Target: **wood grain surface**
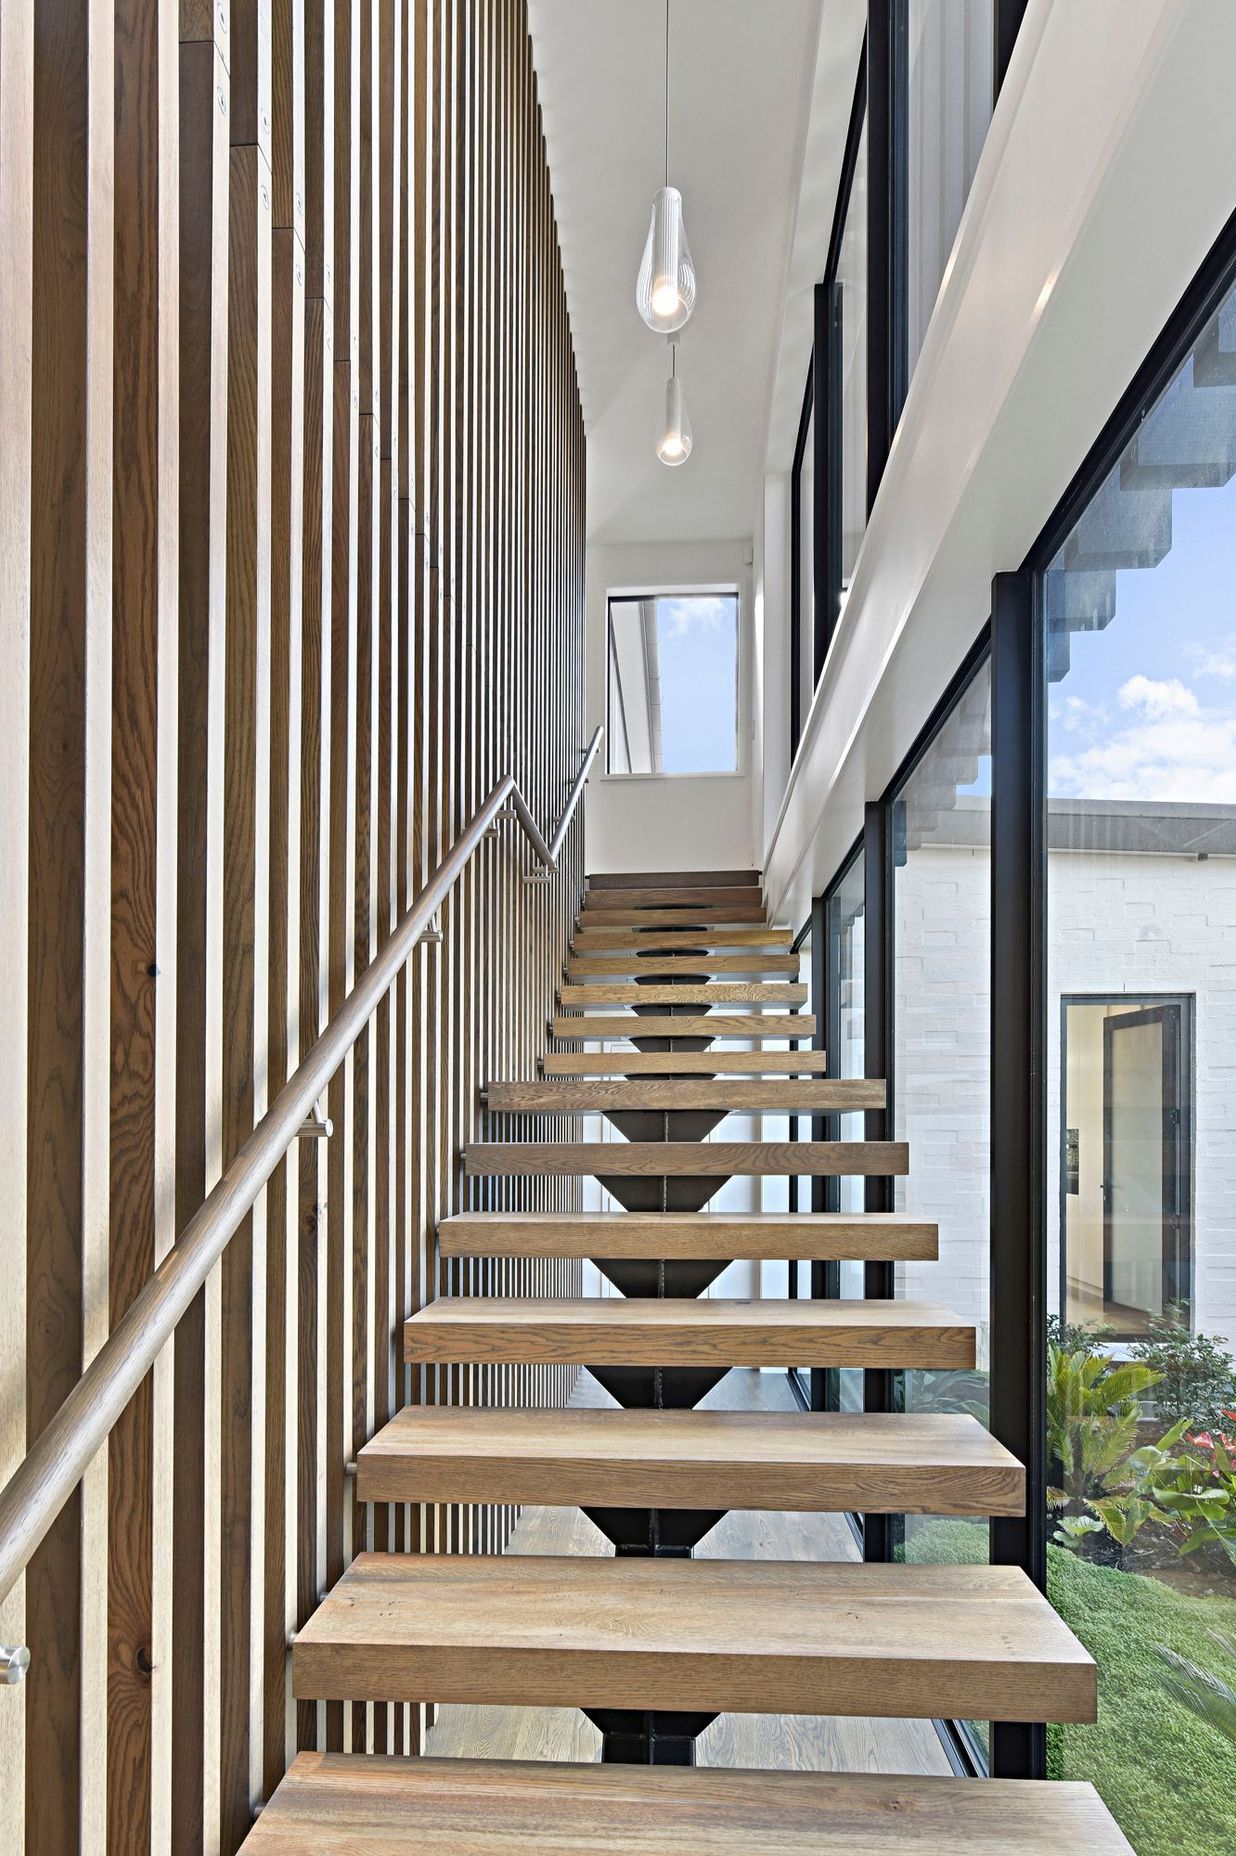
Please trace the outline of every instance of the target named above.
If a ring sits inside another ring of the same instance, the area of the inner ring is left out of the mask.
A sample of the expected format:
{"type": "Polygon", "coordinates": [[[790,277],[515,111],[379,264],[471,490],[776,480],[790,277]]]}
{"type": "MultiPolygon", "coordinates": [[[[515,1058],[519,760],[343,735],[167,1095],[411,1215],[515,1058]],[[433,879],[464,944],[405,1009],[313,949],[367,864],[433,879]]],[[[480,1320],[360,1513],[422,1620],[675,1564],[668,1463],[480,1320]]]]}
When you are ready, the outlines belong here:
{"type": "Polygon", "coordinates": [[[885,1085],[879,1079],[722,1080],[661,1080],[618,1082],[490,1082],[485,1089],[486,1106],[493,1112],[518,1113],[528,1112],[595,1113],[616,1110],[668,1110],[713,1109],[774,1114],[846,1112],[884,1107],[885,1085]]]}
{"type": "Polygon", "coordinates": [[[555,1214],[493,1212],[455,1215],[442,1221],[438,1231],[442,1256],[578,1256],[791,1259],[934,1260],[938,1253],[938,1226],[903,1214],[783,1213],[577,1213],[555,1214]]]}
{"type": "Polygon", "coordinates": [[[975,1330],[943,1307],[908,1301],[806,1301],[622,1298],[525,1299],[441,1297],[408,1319],[404,1329],[404,1359],[417,1362],[491,1361],[578,1364],[752,1366],[831,1365],[943,1369],[974,1366],[975,1330]]]}
{"type": "Polygon", "coordinates": [[[584,1014],[556,1015],[551,1022],[551,1034],[558,1039],[581,1041],[633,1038],[676,1038],[809,1039],[815,1032],[816,1022],[812,1013],[716,1013],[693,1015],[584,1014]]]}
{"type": "Polygon", "coordinates": [[[552,1848],[558,1856],[768,1856],[985,1856],[1055,1856],[1068,1848],[1094,1856],[1131,1856],[1131,1848],[1092,1786],[1075,1782],[970,1780],[857,1773],[790,1773],[491,1762],[432,1759],[401,1767],[375,1757],[300,1755],[244,1846],[248,1856],[331,1856],[344,1847],[363,1849],[366,1856],[402,1856],[411,1848],[430,1856],[523,1856],[528,1850],[552,1848]]]}
{"type": "Polygon", "coordinates": [[[721,1411],[563,1410],[486,1411],[410,1406],[398,1413],[359,1453],[357,1491],[363,1501],[503,1501],[532,1505],[877,1512],[983,1516],[1024,1512],[1024,1470],[972,1416],[952,1415],[721,1411]]]}
{"type": "Polygon", "coordinates": [[[902,1176],[909,1171],[908,1145],[903,1142],[774,1142],[663,1141],[473,1143],[462,1154],[468,1175],[491,1176],[513,1173],[588,1174],[667,1176],[703,1176],[745,1174],[763,1176],[902,1176]]]}
{"type": "Polygon", "coordinates": [[[1096,1668],[1085,1650],[1018,1568],[609,1558],[576,1560],[566,1581],[559,1558],[361,1555],[309,1621],[293,1647],[293,1685],[298,1696],[456,1701],[607,1707],[1082,1721],[1096,1718],[1096,1668]]]}
{"type": "Polygon", "coordinates": [[[573,1051],[550,1051],[540,1058],[540,1068],[544,1076],[602,1076],[615,1073],[631,1077],[664,1076],[746,1076],[789,1073],[818,1074],[827,1069],[827,1053],[813,1050],[727,1051],[713,1049],[704,1051],[643,1052],[634,1050],[585,1052],[573,1051]]]}

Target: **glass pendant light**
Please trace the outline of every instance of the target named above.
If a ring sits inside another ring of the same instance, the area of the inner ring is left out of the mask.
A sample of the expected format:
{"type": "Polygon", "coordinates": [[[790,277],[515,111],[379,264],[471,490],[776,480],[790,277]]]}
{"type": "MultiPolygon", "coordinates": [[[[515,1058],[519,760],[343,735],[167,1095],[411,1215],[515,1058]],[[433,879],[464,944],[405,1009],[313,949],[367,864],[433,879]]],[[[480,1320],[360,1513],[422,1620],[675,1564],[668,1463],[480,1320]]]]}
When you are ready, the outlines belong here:
{"type": "Polygon", "coordinates": [[[693,439],[682,386],[676,372],[676,342],[671,340],[671,375],[666,384],[665,415],[656,447],[657,455],[662,463],[672,467],[684,464],[691,454],[693,439]]]}
{"type": "Polygon", "coordinates": [[[670,0],[666,0],[665,59],[665,184],[654,196],[650,224],[636,286],[636,305],[642,319],[653,332],[668,334],[684,326],[693,311],[696,295],[696,279],[683,221],[681,193],[669,184],[669,10],[670,0]]]}

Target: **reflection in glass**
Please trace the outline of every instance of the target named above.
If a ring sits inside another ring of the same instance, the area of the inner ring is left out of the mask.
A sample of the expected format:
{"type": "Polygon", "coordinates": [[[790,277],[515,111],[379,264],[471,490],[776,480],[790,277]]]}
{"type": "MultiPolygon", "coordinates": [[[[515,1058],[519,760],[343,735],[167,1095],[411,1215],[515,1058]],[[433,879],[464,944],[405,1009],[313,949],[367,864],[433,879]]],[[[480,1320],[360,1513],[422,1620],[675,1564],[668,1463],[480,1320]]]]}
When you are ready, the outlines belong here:
{"type": "MultiPolygon", "coordinates": [[[[939,1260],[897,1265],[896,1295],[943,1304],[977,1331],[975,1370],[909,1371],[898,1376],[902,1408],[913,1412],[967,1414],[986,1426],[989,1418],[990,914],[991,851],[990,664],[982,661],[894,799],[894,1076],[894,1137],[910,1143],[911,1174],[895,1182],[895,1208],[938,1224],[939,1260]]],[[[907,1515],[900,1550],[907,1560],[986,1563],[990,1552],[986,1521],[907,1515]]],[[[971,1726],[975,1757],[983,1758],[985,1726],[971,1726]]]]}
{"type": "Polygon", "coordinates": [[[1057,1607],[1099,1659],[1103,1706],[1097,1727],[1050,1727],[1049,1758],[1058,1776],[1095,1779],[1139,1856],[1236,1848],[1236,1793],[1229,1782],[1236,1706],[1236,1022],[1236,300],[1236,296],[1227,298],[1081,513],[1044,575],[1048,880],[1047,1083],[1049,1590],[1057,1607]]]}
{"type": "MultiPolygon", "coordinates": [[[[864,1011],[865,863],[861,849],[844,871],[826,900],[825,917],[827,938],[829,1023],[827,1030],[830,1076],[859,1079],[865,1074],[864,1011]]],[[[860,1212],[864,1204],[864,1180],[858,1176],[826,1181],[826,1206],[829,1210],[860,1212]]],[[[831,1403],[844,1410],[863,1409],[863,1374],[861,1369],[845,1368],[836,1373],[831,1403]]],[[[838,1267],[838,1295],[843,1299],[862,1299],[864,1292],[863,1263],[844,1259],[838,1267]]],[[[864,1138],[864,1114],[858,1112],[828,1117],[828,1138],[851,1141],[864,1138]]]]}
{"type": "Polygon", "coordinates": [[[953,245],[992,113],[992,0],[907,0],[909,82],[907,103],[908,283],[907,324],[908,374],[912,376],[953,245]]]}
{"type": "Polygon", "coordinates": [[[841,593],[839,607],[844,605],[867,521],[867,231],[868,147],[867,124],[864,118],[840,245],[837,270],[840,301],[841,339],[841,435],[842,457],[841,524],[841,593]]]}
{"type": "Polygon", "coordinates": [[[612,774],[694,774],[737,771],[738,594],[734,593],[612,597],[609,603],[607,769],[612,774]]]}
{"type": "Polygon", "coordinates": [[[798,722],[801,729],[811,704],[815,682],[814,647],[814,579],[815,565],[814,532],[815,519],[814,492],[815,415],[813,407],[808,420],[798,476],[798,560],[799,616],[798,634],[800,709],[798,722]]]}

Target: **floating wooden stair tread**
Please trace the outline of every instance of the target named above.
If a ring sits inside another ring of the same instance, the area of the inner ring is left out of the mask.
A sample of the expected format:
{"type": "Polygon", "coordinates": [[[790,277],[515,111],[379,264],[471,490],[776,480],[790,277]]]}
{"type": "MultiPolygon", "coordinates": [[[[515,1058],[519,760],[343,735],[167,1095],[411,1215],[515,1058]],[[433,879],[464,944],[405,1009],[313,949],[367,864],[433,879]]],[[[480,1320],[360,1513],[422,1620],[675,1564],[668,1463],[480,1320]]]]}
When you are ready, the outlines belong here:
{"type": "Polygon", "coordinates": [[[655,977],[700,976],[710,980],[714,974],[733,975],[755,974],[760,975],[797,974],[801,968],[797,955],[752,951],[745,953],[648,953],[633,950],[628,953],[577,953],[568,960],[567,978],[575,984],[606,976],[635,974],[655,977]]]}
{"type": "Polygon", "coordinates": [[[1070,1783],[707,1769],[412,1759],[300,1752],[242,1846],[244,1856],[473,1856],[682,1856],[1013,1856],[1132,1856],[1132,1850],[1091,1785],[1070,1783]]]}
{"type": "Polygon", "coordinates": [[[642,884],[606,890],[598,898],[595,892],[585,892],[582,911],[587,912],[594,907],[639,909],[648,907],[661,908],[680,906],[718,908],[737,904],[745,907],[762,903],[760,888],[750,885],[718,885],[709,887],[692,885],[642,884]]]}
{"type": "Polygon", "coordinates": [[[789,948],[794,938],[791,930],[764,926],[728,928],[685,928],[677,930],[626,928],[595,929],[580,927],[571,946],[578,953],[634,949],[672,952],[697,947],[709,949],[732,947],[789,948]]]}
{"type": "Polygon", "coordinates": [[[775,1142],[665,1141],[471,1143],[464,1151],[465,1172],[472,1177],[539,1174],[570,1177],[599,1174],[663,1177],[739,1175],[808,1177],[903,1176],[909,1171],[908,1145],[903,1142],[775,1142]]]}
{"type": "Polygon", "coordinates": [[[701,905],[694,907],[653,907],[631,908],[589,905],[579,918],[580,928],[622,927],[675,928],[702,926],[726,927],[741,924],[766,923],[765,911],[762,902],[754,901],[746,904],[737,903],[717,908],[701,905]]]}
{"type": "Polygon", "coordinates": [[[941,1306],[902,1300],[758,1300],[623,1298],[524,1299],[440,1297],[409,1318],[404,1324],[404,1357],[408,1362],[663,1366],[832,1366],[945,1369],[974,1367],[975,1329],[941,1306]]]}
{"type": "Polygon", "coordinates": [[[685,1005],[700,1006],[763,1003],[790,1007],[805,1004],[809,991],[805,984],[784,982],[752,983],[706,982],[702,984],[672,984],[606,983],[564,984],[559,991],[559,1004],[579,1007],[625,1005],[685,1005]]]}
{"type": "Polygon", "coordinates": [[[464,1213],[441,1221],[438,1240],[443,1257],[526,1256],[551,1257],[693,1259],[932,1261],[938,1257],[938,1225],[901,1214],[799,1213],[464,1213]]]}
{"type": "Polygon", "coordinates": [[[1092,1659],[1020,1570],[1004,1567],[575,1557],[566,1578],[560,1557],[367,1554],[358,1557],[298,1634],[293,1647],[293,1687],[296,1698],[942,1718],[1090,1721],[1095,1718],[1096,1684],[1092,1659]]]}
{"type": "Polygon", "coordinates": [[[814,1035],[817,1024],[813,1015],[750,1012],[689,1015],[607,1015],[582,1013],[554,1016],[549,1027],[554,1037],[586,1041],[596,1039],[705,1037],[807,1039],[814,1035]]]}
{"type": "Polygon", "coordinates": [[[611,888],[633,888],[662,887],[668,884],[701,887],[728,887],[745,886],[759,888],[762,880],[760,872],[750,868],[739,870],[667,872],[607,872],[590,875],[585,879],[586,892],[611,888]]]}
{"type": "Polygon", "coordinates": [[[782,1079],[742,1080],[722,1078],[713,1080],[585,1081],[491,1082],[485,1090],[486,1107],[495,1112],[591,1113],[616,1111],[711,1110],[776,1113],[833,1113],[884,1108],[885,1084],[879,1080],[782,1079]]]}
{"type": "Polygon", "coordinates": [[[682,1410],[478,1409],[420,1405],[403,1409],[358,1455],[357,1496],[365,1502],[499,1503],[577,1506],[878,1512],[978,1516],[1024,1513],[1024,1470],[971,1416],[682,1410]]]}
{"type": "Polygon", "coordinates": [[[550,1052],[541,1059],[541,1068],[546,1076],[577,1076],[618,1074],[636,1077],[678,1075],[739,1075],[825,1072],[827,1065],[827,1053],[808,1049],[793,1051],[710,1051],[641,1052],[637,1051],[597,1052],[550,1052]]]}

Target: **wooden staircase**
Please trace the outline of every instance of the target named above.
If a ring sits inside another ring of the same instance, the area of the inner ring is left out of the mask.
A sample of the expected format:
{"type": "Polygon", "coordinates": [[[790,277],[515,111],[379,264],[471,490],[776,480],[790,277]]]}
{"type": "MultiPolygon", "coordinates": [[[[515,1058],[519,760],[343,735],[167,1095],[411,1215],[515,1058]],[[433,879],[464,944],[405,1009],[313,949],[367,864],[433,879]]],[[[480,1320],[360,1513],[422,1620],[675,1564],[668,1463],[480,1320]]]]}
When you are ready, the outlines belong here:
{"type": "Polygon", "coordinates": [[[729,1509],[993,1516],[1023,1512],[1023,1467],[970,1416],[696,1410],[732,1367],[972,1368],[976,1333],[949,1310],[924,1302],[720,1300],[702,1294],[732,1259],[934,1259],[935,1225],[899,1214],[713,1213],[703,1209],[731,1175],[898,1175],[911,1164],[903,1142],[713,1140],[726,1114],[878,1112],[883,1083],[827,1079],[820,1051],[712,1049],[714,1039],[789,1040],[813,1034],[802,985],[767,976],[793,971],[786,930],[768,927],[754,872],[593,879],[550,1032],[566,1046],[546,1056],[540,1078],[490,1081],[484,1101],[491,1116],[604,1114],[622,1141],[481,1141],[463,1155],[466,1176],[595,1175],[626,1210],[615,1213],[459,1213],[439,1229],[443,1263],[506,1257],[590,1257],[620,1294],[575,1300],[442,1296],[405,1323],[404,1359],[424,1368],[508,1363],[589,1366],[617,1409],[503,1410],[417,1405],[402,1411],[359,1452],[355,1489],[360,1502],[575,1506],[585,1511],[615,1546],[613,1558],[360,1554],[294,1640],[292,1688],[299,1701],[462,1703],[581,1708],[602,1732],[600,1767],[300,1754],[244,1845],[255,1856],[335,1852],[508,1856],[542,1847],[560,1856],[812,1856],[1081,1851],[1113,1856],[1130,1848],[1091,1787],[935,1778],[692,1769],[696,1738],[719,1712],[1085,1722],[1096,1717],[1096,1670],[1089,1656],[1022,1572],[1012,1567],[694,1559],[693,1549],[729,1509]],[[621,1052],[578,1048],[623,1039],[621,1052]]]}

